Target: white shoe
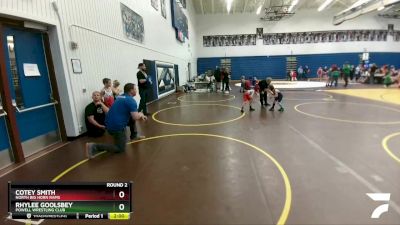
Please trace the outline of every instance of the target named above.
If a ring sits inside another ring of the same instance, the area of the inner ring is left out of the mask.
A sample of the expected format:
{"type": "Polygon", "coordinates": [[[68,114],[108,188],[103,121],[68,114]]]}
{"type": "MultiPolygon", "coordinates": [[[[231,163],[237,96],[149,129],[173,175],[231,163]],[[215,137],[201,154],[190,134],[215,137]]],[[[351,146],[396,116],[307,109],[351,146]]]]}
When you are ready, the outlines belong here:
{"type": "Polygon", "coordinates": [[[93,159],[94,157],[93,151],[93,147],[94,143],[86,143],[86,157],[89,159],[93,159]]]}

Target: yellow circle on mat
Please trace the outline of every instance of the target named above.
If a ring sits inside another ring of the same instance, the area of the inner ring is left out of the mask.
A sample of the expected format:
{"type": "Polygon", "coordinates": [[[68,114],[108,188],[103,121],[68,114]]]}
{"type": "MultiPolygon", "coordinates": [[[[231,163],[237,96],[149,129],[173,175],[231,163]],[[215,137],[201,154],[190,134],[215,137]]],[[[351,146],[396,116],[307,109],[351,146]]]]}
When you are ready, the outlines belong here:
{"type": "MultiPolygon", "coordinates": [[[[285,189],[285,199],[284,206],[278,221],[277,222],[278,225],[284,225],[288,218],[290,212],[292,199],[292,191],[290,181],[288,176],[285,170],[275,158],[265,151],[258,147],[254,145],[244,141],[237,139],[225,136],[211,134],[191,133],[184,133],[180,134],[173,134],[156,136],[147,138],[140,140],[134,141],[127,144],[132,144],[145,141],[163,138],[183,136],[193,136],[212,137],[217,138],[234,141],[241,144],[245,145],[258,152],[272,161],[279,171],[282,177],[284,183],[285,189]]],[[[77,163],[64,171],[54,178],[51,182],[55,182],[62,178],[62,177],[76,168],[90,160],[86,159],[77,163]]],[[[105,153],[106,152],[101,152],[94,157],[96,157],[105,153]]]]}
{"type": "MultiPolygon", "coordinates": [[[[196,101],[185,100],[182,98],[188,95],[183,95],[185,96],[181,96],[176,99],[182,102],[192,102],[207,103],[221,102],[234,100],[235,98],[235,96],[233,95],[229,95],[228,94],[229,98],[220,100],[214,100],[196,101]]],[[[200,93],[199,95],[201,95],[200,93]]]]}
{"type": "Polygon", "coordinates": [[[400,163],[400,158],[395,155],[390,149],[388,146],[388,141],[397,136],[400,136],[400,132],[397,133],[394,133],[387,136],[382,140],[382,145],[385,150],[391,158],[392,158],[399,163],[400,163]]]}
{"type": "Polygon", "coordinates": [[[309,102],[307,103],[302,103],[295,106],[294,109],[298,112],[305,115],[316,118],[334,121],[340,122],[344,122],[357,124],[361,124],[382,125],[389,125],[400,124],[400,121],[384,122],[365,121],[349,120],[336,118],[330,117],[321,116],[305,112],[300,110],[299,107],[303,105],[320,104],[336,104],[340,103],[343,104],[360,105],[364,105],[381,108],[386,109],[391,111],[400,112],[400,110],[393,108],[382,106],[375,105],[371,104],[357,103],[337,102],[309,102]]]}
{"type": "Polygon", "coordinates": [[[389,93],[381,94],[380,97],[382,100],[390,102],[400,102],[400,96],[398,92],[393,92],[389,93]]]}
{"type": "Polygon", "coordinates": [[[193,124],[186,124],[172,123],[159,120],[156,116],[160,113],[166,111],[176,108],[190,107],[193,106],[215,106],[226,107],[241,110],[241,108],[235,106],[218,104],[193,104],[189,105],[183,105],[171,107],[160,110],[156,112],[152,115],[153,120],[159,123],[167,125],[179,126],[192,127],[207,126],[216,125],[233,122],[242,118],[245,116],[245,113],[240,114],[238,117],[233,119],[224,121],[211,123],[193,124]]]}

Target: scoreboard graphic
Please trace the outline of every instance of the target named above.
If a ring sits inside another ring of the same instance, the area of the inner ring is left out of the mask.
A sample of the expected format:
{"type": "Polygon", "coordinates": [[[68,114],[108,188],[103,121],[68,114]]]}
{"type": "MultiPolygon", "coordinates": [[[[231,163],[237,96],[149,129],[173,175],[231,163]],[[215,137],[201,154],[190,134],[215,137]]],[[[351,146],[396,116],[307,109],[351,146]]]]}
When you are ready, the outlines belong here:
{"type": "Polygon", "coordinates": [[[8,186],[9,198],[8,211],[12,219],[93,219],[126,220],[131,219],[132,207],[132,182],[77,183],[37,183],[9,182],[8,186]]]}

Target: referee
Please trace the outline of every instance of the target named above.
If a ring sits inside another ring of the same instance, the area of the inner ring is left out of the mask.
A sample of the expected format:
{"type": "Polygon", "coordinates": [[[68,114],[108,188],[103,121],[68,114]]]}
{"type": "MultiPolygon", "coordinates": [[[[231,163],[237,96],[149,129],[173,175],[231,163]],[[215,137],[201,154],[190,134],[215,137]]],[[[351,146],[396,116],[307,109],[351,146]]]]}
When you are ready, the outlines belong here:
{"type": "Polygon", "coordinates": [[[264,80],[262,80],[259,82],[260,92],[260,99],[261,107],[268,106],[270,106],[267,101],[267,90],[269,86],[271,83],[272,79],[268,77],[264,80]]]}

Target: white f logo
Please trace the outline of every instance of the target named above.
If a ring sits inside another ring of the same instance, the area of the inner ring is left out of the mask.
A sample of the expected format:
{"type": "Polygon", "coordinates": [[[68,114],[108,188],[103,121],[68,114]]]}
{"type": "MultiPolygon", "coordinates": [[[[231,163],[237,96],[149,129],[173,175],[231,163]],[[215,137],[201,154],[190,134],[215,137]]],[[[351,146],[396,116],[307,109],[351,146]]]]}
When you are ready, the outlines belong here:
{"type": "Polygon", "coordinates": [[[392,194],[388,193],[367,193],[367,197],[368,195],[372,200],[381,202],[385,202],[387,204],[383,204],[376,208],[373,212],[371,216],[371,218],[378,219],[376,218],[380,218],[380,217],[383,213],[388,212],[389,207],[390,195],[392,194]]]}

